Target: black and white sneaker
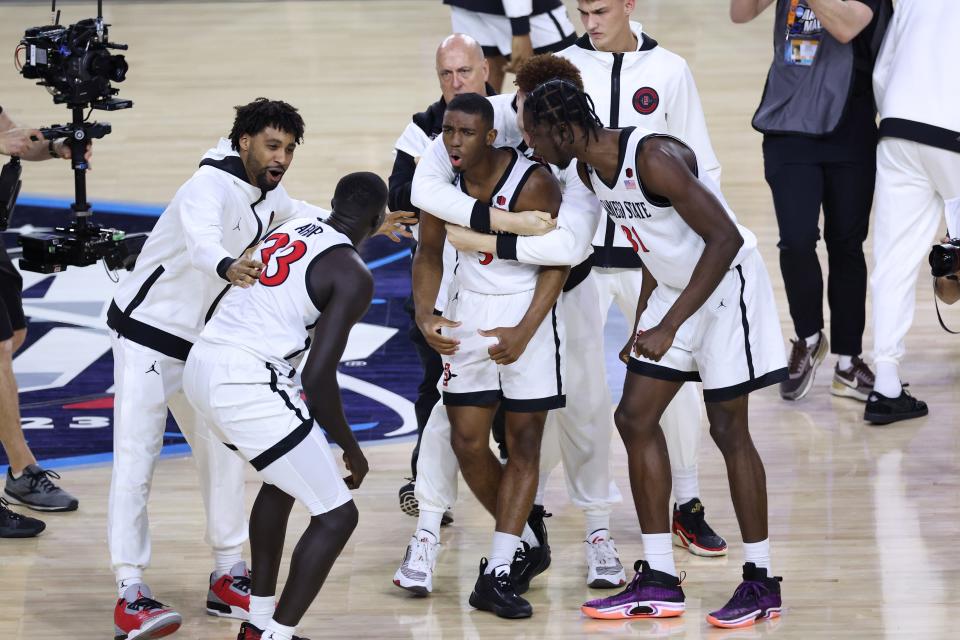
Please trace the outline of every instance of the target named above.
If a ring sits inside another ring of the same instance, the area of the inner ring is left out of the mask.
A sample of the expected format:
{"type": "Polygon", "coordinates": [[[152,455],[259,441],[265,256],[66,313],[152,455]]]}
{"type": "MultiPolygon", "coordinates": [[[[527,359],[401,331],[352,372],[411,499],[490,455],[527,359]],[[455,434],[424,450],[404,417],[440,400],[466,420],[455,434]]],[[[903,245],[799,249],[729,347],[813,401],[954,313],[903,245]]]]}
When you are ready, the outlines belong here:
{"type": "Polygon", "coordinates": [[[45,523],[37,519],[19,514],[9,509],[9,503],[0,496],[0,538],[27,538],[39,535],[45,528],[45,523]]]}
{"type": "Polygon", "coordinates": [[[480,562],[479,576],[469,597],[469,604],[477,609],[494,612],[498,617],[512,619],[526,618],[532,616],[532,605],[518,594],[509,573],[498,575],[494,573],[486,573],[488,562],[484,557],[480,562]]]}
{"type": "Polygon", "coordinates": [[[872,390],[867,399],[864,415],[866,421],[873,424],[884,425],[899,421],[925,416],[929,413],[926,403],[915,398],[903,388],[900,395],[896,398],[891,398],[872,390]]]}
{"type": "MultiPolygon", "coordinates": [[[[400,488],[399,493],[399,502],[401,511],[410,516],[415,517],[419,517],[419,505],[415,493],[415,479],[408,478],[409,481],[400,488]]],[[[453,523],[454,519],[452,511],[446,510],[443,515],[441,522],[441,526],[447,526],[453,523]]]]}
{"type": "Polygon", "coordinates": [[[78,507],[78,500],[70,494],[52,482],[51,478],[60,480],[60,476],[56,472],[42,469],[37,464],[27,465],[19,478],[14,478],[10,469],[8,468],[5,487],[5,492],[14,504],[20,504],[37,511],[56,512],[75,511],[78,507]]]}
{"type": "Polygon", "coordinates": [[[536,547],[531,547],[527,542],[522,542],[516,551],[510,570],[511,577],[516,587],[516,593],[522,594],[527,591],[533,578],[547,570],[551,563],[551,550],[549,545],[543,545],[536,547]]]}

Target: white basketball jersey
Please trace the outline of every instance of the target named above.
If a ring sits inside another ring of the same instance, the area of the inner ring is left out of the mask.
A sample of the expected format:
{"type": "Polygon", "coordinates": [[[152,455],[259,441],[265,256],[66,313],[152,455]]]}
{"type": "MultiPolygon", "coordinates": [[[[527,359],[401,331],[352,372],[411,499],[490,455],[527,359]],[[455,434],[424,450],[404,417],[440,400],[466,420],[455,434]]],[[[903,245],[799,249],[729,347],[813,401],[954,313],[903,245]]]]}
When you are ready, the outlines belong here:
{"type": "MultiPolygon", "coordinates": [[[[637,148],[649,136],[661,134],[645,129],[632,127],[622,129],[618,169],[613,181],[608,184],[589,166],[588,169],[592,186],[606,214],[617,226],[616,232],[625,236],[658,283],[677,288],[685,288],[705,246],[703,239],[683,219],[665,198],[648,192],[638,177],[636,165],[637,148]]],[[[731,267],[739,264],[756,246],[756,238],[751,231],[737,224],[744,242],[731,267]]],[[[710,177],[703,176],[699,179],[720,201],[735,224],[737,220],[710,177]]]]}
{"type": "MultiPolygon", "coordinates": [[[[479,293],[490,294],[512,294],[535,289],[540,266],[510,260],[502,260],[489,253],[471,252],[457,252],[456,283],[461,288],[479,293]]],[[[513,148],[505,148],[513,155],[510,163],[497,185],[488,204],[501,209],[513,211],[520,194],[529,177],[541,165],[526,158],[513,148]]],[[[460,173],[455,180],[460,188],[470,196],[460,173]]]]}
{"type": "Polygon", "coordinates": [[[296,218],[282,225],[269,234],[255,250],[253,256],[265,265],[258,282],[248,288],[232,287],[222,301],[217,312],[204,328],[200,339],[210,343],[230,345],[246,350],[279,369],[280,373],[292,373],[312,341],[312,330],[321,314],[311,297],[307,284],[311,270],[318,258],[337,247],[353,248],[350,239],[316,218],[296,218]]]}

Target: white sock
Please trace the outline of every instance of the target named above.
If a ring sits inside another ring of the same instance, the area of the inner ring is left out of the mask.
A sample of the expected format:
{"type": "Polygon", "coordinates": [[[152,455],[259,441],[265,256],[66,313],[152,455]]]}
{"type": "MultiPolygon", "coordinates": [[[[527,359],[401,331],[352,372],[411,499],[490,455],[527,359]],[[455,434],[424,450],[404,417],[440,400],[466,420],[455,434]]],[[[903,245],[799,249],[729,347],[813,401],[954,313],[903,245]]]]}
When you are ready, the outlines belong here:
{"type": "Polygon", "coordinates": [[[508,572],[511,564],[520,541],[519,537],[511,534],[495,531],[493,535],[492,546],[487,568],[485,573],[490,573],[499,568],[505,566],[508,572]]]}
{"type": "Polygon", "coordinates": [[[689,468],[677,468],[672,470],[672,474],[673,492],[677,505],[682,505],[699,496],[698,466],[694,465],[689,468]]]}
{"type": "Polygon", "coordinates": [[[523,531],[519,539],[528,544],[532,548],[540,546],[540,543],[529,525],[525,523],[523,531]]]}
{"type": "Polygon", "coordinates": [[[276,603],[274,595],[261,597],[251,595],[249,606],[249,622],[261,630],[265,629],[274,615],[276,603]]]}
{"type": "Polygon", "coordinates": [[[271,619],[268,624],[266,629],[261,637],[261,640],[292,640],[296,629],[296,626],[284,626],[271,619]]]}
{"type": "Polygon", "coordinates": [[[435,543],[439,541],[439,534],[441,527],[443,512],[427,511],[421,507],[419,513],[417,525],[417,529],[432,533],[435,543]]]}
{"type": "Polygon", "coordinates": [[[773,576],[772,572],[770,558],[770,550],[769,539],[765,539],[755,543],[743,543],[744,555],[745,562],[752,562],[756,567],[766,569],[768,578],[773,576]]]}
{"type": "Polygon", "coordinates": [[[660,533],[658,534],[641,534],[644,558],[653,570],[664,572],[676,577],[677,573],[675,566],[673,552],[672,537],[672,533],[660,533]]]}
{"type": "Polygon", "coordinates": [[[874,391],[887,397],[891,398],[895,398],[899,397],[902,391],[902,386],[898,370],[898,364],[891,362],[882,361],[875,363],[876,369],[876,377],[874,387],[874,391]]]}
{"type": "Polygon", "coordinates": [[[242,549],[234,552],[228,552],[214,551],[215,568],[214,575],[214,580],[222,576],[231,572],[231,571],[236,564],[243,562],[242,549]]]}
{"type": "MultiPolygon", "coordinates": [[[[585,513],[585,539],[590,540],[594,533],[601,530],[608,532],[609,529],[610,517],[609,513],[585,513]]],[[[607,537],[609,540],[609,533],[607,533],[607,537]]]]}
{"type": "Polygon", "coordinates": [[[853,365],[852,360],[853,356],[845,355],[838,355],[838,362],[837,366],[839,370],[843,371],[847,371],[851,369],[853,365]]]}
{"type": "Polygon", "coordinates": [[[818,332],[812,336],[808,337],[804,339],[808,347],[812,347],[816,345],[820,338],[820,332],[818,332]]]}
{"type": "Polygon", "coordinates": [[[122,566],[118,569],[115,574],[118,593],[118,598],[122,598],[127,588],[134,584],[143,584],[142,569],[135,567],[122,566]]]}

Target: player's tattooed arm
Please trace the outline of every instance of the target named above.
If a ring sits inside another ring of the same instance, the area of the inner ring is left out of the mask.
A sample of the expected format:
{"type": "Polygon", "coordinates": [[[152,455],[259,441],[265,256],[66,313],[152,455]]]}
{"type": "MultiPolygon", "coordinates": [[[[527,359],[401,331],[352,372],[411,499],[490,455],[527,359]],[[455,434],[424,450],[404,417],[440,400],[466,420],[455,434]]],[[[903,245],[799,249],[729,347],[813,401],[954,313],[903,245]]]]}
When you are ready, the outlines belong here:
{"type": "Polygon", "coordinates": [[[415,312],[415,320],[425,340],[434,350],[443,355],[451,355],[456,352],[460,341],[441,335],[441,327],[457,327],[461,323],[451,321],[434,313],[436,300],[440,289],[443,272],[443,262],[442,257],[445,234],[444,224],[440,219],[425,211],[421,211],[420,220],[420,239],[413,261],[412,277],[415,312]]]}
{"type": "Polygon", "coordinates": [[[679,215],[705,241],[705,247],[693,271],[688,284],[658,325],[645,331],[636,341],[634,351],[657,362],[670,347],[679,327],[704,304],[717,287],[728,270],[743,243],[743,239],[737,227],[720,202],[697,178],[692,169],[696,164],[696,158],[686,145],[668,137],[654,137],[638,149],[636,158],[638,175],[648,190],[669,200],[679,215]]]}
{"type": "Polygon", "coordinates": [[[345,463],[351,474],[345,481],[350,489],[359,487],[368,470],[368,464],[346,419],[343,408],[340,388],[337,379],[337,365],[344,352],[351,329],[363,317],[371,302],[373,291],[373,277],[353,248],[336,248],[323,257],[319,266],[310,271],[308,284],[311,296],[322,312],[313,332],[314,341],[301,375],[306,403],[312,416],[343,450],[345,463]]]}

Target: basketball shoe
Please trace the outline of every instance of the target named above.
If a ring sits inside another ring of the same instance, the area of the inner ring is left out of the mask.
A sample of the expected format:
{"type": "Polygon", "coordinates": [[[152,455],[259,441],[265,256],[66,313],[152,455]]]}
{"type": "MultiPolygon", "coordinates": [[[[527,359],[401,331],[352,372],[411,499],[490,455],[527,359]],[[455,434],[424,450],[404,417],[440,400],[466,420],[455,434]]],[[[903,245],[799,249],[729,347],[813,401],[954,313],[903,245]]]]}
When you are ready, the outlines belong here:
{"type": "Polygon", "coordinates": [[[441,545],[426,535],[418,538],[419,530],[410,540],[407,546],[403,562],[394,575],[393,581],[395,585],[421,597],[427,596],[432,590],[432,578],[441,545]]]}
{"type": "Polygon", "coordinates": [[[510,572],[517,594],[523,594],[528,590],[531,580],[548,569],[551,563],[551,550],[548,540],[548,535],[544,519],[553,515],[546,512],[543,506],[534,504],[527,521],[540,546],[532,547],[527,542],[522,542],[515,553],[511,566],[510,572]]]}
{"type": "MultiPolygon", "coordinates": [[[[237,640],[261,640],[266,630],[262,630],[249,622],[243,622],[241,625],[237,640]]],[[[309,639],[297,636],[293,636],[293,640],[309,640],[309,639]]]]}
{"type": "Polygon", "coordinates": [[[152,598],[152,593],[146,584],[133,584],[126,589],[123,596],[118,599],[114,612],[115,640],[136,639],[145,640],[165,637],[172,634],[178,630],[182,622],[180,614],[152,598]]]}
{"type": "Polygon", "coordinates": [[[45,523],[37,519],[19,514],[9,509],[9,503],[0,496],[0,538],[25,538],[37,536],[45,529],[45,523]]]}
{"type": "MultiPolygon", "coordinates": [[[[415,493],[415,479],[408,478],[409,481],[400,488],[399,493],[399,498],[400,508],[402,512],[410,516],[415,517],[419,517],[419,505],[415,493]]],[[[446,510],[443,515],[441,522],[441,526],[446,526],[453,523],[454,519],[452,511],[446,510]]]]}
{"type": "Polygon", "coordinates": [[[208,615],[247,620],[249,615],[250,592],[251,588],[250,576],[245,562],[241,561],[233,566],[229,572],[215,579],[215,573],[211,573],[206,608],[208,615]]]}
{"type": "Polygon", "coordinates": [[[42,469],[36,464],[26,466],[19,478],[13,478],[12,471],[8,468],[4,491],[11,499],[13,503],[20,504],[37,511],[56,512],[75,511],[78,507],[78,500],[55,484],[50,479],[61,479],[56,472],[42,469]]]}
{"type": "Polygon", "coordinates": [[[485,572],[488,564],[487,558],[483,558],[480,563],[479,576],[469,597],[469,604],[477,609],[494,612],[498,617],[513,619],[526,618],[532,616],[532,608],[529,602],[519,595],[509,572],[499,575],[485,572]]]}
{"type": "Polygon", "coordinates": [[[715,533],[705,520],[705,510],[699,498],[694,498],[682,505],[674,504],[672,525],[673,541],[675,546],[686,548],[692,554],[705,557],[724,556],[727,552],[727,543],[722,537],[715,533]]]}
{"type": "Polygon", "coordinates": [[[635,563],[636,574],[625,590],[613,596],[589,601],[580,606],[582,613],[591,618],[604,619],[647,618],[663,618],[681,616],[685,609],[685,597],[680,585],[680,579],[667,573],[651,569],[647,562],[640,560],[635,563]]]}
{"type": "Polygon", "coordinates": [[[769,620],[780,616],[782,607],[780,584],[782,577],[768,577],[766,569],[756,567],[754,563],[747,562],[743,567],[743,580],[734,593],[732,597],[724,607],[707,615],[707,621],[714,626],[724,628],[738,628],[751,626],[760,620],[769,620]]]}
{"type": "Polygon", "coordinates": [[[624,568],[619,558],[618,552],[611,538],[605,536],[598,532],[594,532],[584,543],[588,570],[587,583],[589,587],[605,589],[621,587],[626,583],[624,568]]]}

